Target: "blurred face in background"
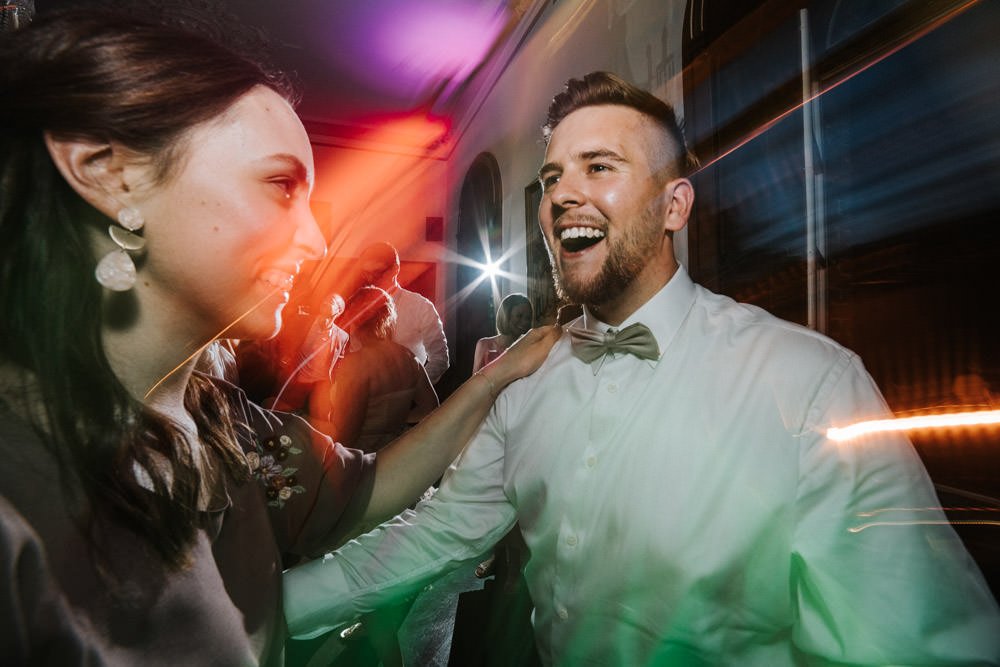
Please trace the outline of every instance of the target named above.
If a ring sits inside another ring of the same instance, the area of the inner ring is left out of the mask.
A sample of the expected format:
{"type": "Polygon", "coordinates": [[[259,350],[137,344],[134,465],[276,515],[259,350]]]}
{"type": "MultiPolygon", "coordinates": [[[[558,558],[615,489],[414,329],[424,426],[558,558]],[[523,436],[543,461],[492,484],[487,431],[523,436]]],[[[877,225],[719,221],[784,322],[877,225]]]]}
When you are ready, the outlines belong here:
{"type": "Polygon", "coordinates": [[[532,325],[532,310],[530,305],[525,303],[518,303],[510,312],[508,321],[510,332],[515,338],[519,337],[528,331],[532,325]]]}

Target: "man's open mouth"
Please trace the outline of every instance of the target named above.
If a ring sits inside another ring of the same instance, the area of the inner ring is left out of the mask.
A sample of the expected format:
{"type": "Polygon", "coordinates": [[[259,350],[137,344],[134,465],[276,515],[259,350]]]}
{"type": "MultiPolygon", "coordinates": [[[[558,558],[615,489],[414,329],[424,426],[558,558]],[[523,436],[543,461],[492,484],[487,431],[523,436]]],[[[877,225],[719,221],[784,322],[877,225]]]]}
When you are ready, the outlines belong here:
{"type": "Polygon", "coordinates": [[[606,235],[603,231],[590,227],[581,227],[568,227],[563,229],[560,234],[560,242],[562,247],[565,251],[573,253],[581,251],[598,243],[604,239],[606,235]]]}

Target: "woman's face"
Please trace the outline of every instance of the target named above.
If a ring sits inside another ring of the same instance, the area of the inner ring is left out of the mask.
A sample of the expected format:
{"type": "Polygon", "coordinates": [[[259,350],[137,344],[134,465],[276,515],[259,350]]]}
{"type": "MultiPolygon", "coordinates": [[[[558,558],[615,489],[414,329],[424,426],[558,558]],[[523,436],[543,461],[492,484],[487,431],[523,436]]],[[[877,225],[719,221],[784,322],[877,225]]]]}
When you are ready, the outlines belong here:
{"type": "Polygon", "coordinates": [[[532,311],[530,305],[525,303],[520,303],[513,307],[510,313],[509,320],[509,327],[512,333],[516,338],[526,333],[531,328],[532,322],[532,311]]]}
{"type": "Polygon", "coordinates": [[[220,117],[192,129],[186,136],[183,152],[167,182],[140,190],[129,201],[146,219],[147,258],[140,266],[137,286],[144,304],[170,314],[169,323],[181,326],[180,333],[194,337],[212,336],[237,321],[224,337],[243,338],[268,338],[277,332],[289,291],[303,261],[322,257],[326,243],[311,213],[308,200],[314,177],[312,152],[307,135],[294,111],[278,93],[260,86],[242,97],[220,117]]]}

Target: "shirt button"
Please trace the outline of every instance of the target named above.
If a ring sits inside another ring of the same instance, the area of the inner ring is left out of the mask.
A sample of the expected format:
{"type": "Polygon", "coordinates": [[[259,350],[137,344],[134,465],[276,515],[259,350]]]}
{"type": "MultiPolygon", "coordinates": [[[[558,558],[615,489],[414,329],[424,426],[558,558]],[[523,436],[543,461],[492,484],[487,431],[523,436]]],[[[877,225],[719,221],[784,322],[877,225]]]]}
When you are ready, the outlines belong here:
{"type": "Polygon", "coordinates": [[[618,390],[618,385],[614,383],[612,383],[608,385],[607,389],[608,393],[616,393],[618,390]]]}
{"type": "Polygon", "coordinates": [[[565,608],[561,607],[557,610],[557,614],[560,619],[565,620],[567,619],[569,615],[568,611],[565,608]]]}
{"type": "Polygon", "coordinates": [[[589,457],[586,461],[586,466],[589,468],[593,468],[596,464],[596,458],[592,456],[593,457],[589,457]]]}
{"type": "Polygon", "coordinates": [[[567,537],[566,542],[569,546],[576,546],[578,541],[576,536],[572,535],[571,535],[567,537]]]}

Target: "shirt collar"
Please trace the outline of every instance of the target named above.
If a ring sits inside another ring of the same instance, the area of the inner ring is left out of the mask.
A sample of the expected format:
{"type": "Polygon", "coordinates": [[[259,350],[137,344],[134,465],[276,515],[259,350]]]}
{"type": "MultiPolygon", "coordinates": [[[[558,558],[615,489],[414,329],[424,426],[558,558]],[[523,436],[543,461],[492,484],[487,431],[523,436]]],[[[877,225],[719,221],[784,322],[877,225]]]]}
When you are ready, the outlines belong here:
{"type": "MultiPolygon", "coordinates": [[[[661,358],[676,334],[691,308],[695,298],[695,285],[682,265],[678,265],[678,269],[665,286],[621,323],[616,329],[620,330],[639,321],[649,327],[657,341],[661,358]]],[[[599,319],[584,305],[583,316],[575,323],[582,328],[603,333],[612,327],[599,319]]],[[[654,367],[658,360],[648,360],[654,367]]]]}

